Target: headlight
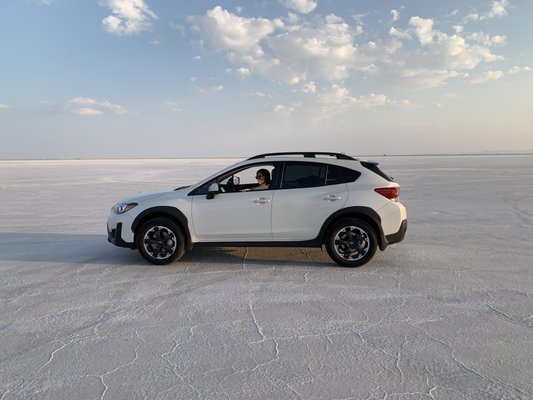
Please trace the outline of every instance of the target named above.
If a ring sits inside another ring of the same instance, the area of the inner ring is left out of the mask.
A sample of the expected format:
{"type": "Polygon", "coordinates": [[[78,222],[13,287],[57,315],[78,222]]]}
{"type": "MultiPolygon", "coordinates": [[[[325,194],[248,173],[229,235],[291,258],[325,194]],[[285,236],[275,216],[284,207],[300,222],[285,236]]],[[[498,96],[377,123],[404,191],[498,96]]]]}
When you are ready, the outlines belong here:
{"type": "Polygon", "coordinates": [[[112,212],[116,214],[121,214],[125,213],[138,205],[138,203],[118,203],[112,207],[112,212]]]}

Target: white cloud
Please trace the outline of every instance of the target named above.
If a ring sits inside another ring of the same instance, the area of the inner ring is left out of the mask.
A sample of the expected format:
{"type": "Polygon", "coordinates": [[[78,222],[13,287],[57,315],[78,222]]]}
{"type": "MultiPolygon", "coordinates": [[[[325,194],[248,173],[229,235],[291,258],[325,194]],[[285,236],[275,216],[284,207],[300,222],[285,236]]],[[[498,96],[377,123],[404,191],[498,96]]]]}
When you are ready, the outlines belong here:
{"type": "Polygon", "coordinates": [[[415,16],[416,17],[411,17],[409,21],[409,25],[413,28],[414,32],[422,45],[426,45],[432,42],[435,34],[433,31],[433,20],[429,19],[425,19],[415,16]]]}
{"type": "Polygon", "coordinates": [[[506,36],[499,35],[491,36],[485,33],[481,32],[477,32],[469,35],[468,38],[469,39],[484,46],[490,47],[495,46],[502,46],[506,44],[507,40],[506,36]]]}
{"type": "Polygon", "coordinates": [[[457,25],[453,26],[453,28],[456,34],[461,34],[464,30],[464,26],[460,25],[457,25]]]}
{"type": "Polygon", "coordinates": [[[248,54],[259,56],[261,52],[261,48],[258,43],[264,39],[278,28],[282,27],[283,24],[280,19],[270,20],[263,18],[245,18],[231,13],[219,6],[217,6],[211,10],[207,11],[206,15],[202,16],[192,16],[188,17],[188,21],[192,24],[193,29],[198,32],[207,43],[216,50],[234,52],[241,54],[248,54]]]}
{"type": "Polygon", "coordinates": [[[285,117],[289,117],[293,114],[296,109],[294,106],[289,106],[278,104],[273,107],[272,111],[276,114],[281,115],[285,117]]]}
{"type": "Polygon", "coordinates": [[[501,79],[504,75],[504,73],[505,72],[497,70],[499,71],[489,71],[485,72],[478,77],[471,80],[471,83],[476,84],[481,84],[490,81],[497,80],[501,79]]]}
{"type": "Polygon", "coordinates": [[[485,18],[487,18],[502,17],[507,15],[507,8],[509,5],[509,1],[507,0],[496,0],[491,3],[493,4],[492,5],[490,11],[485,14],[485,18]]]}
{"type": "Polygon", "coordinates": [[[236,73],[240,76],[244,78],[245,77],[249,77],[250,75],[251,74],[249,69],[247,68],[241,67],[236,70],[236,73]]]}
{"type": "Polygon", "coordinates": [[[524,72],[533,72],[533,67],[529,67],[529,66],[522,67],[514,66],[508,72],[508,74],[512,75],[524,72]]]}
{"type": "MultiPolygon", "coordinates": [[[[420,43],[420,47],[396,52],[395,56],[379,65],[381,76],[393,84],[398,84],[413,89],[421,89],[442,86],[447,80],[465,75],[465,71],[472,70],[481,64],[502,60],[503,57],[493,54],[489,47],[504,44],[506,40],[504,36],[491,36],[481,33],[466,35],[462,33],[462,29],[454,29],[454,34],[448,34],[435,28],[433,20],[416,16],[410,18],[408,28],[402,31],[393,27],[389,32],[390,36],[400,41],[416,39],[420,43]]],[[[383,50],[383,44],[379,48],[383,50]]]]}
{"type": "Polygon", "coordinates": [[[491,9],[481,14],[476,11],[471,12],[465,19],[465,21],[482,21],[494,18],[500,18],[506,16],[508,13],[507,9],[509,5],[509,0],[493,0],[491,4],[491,9]]]}
{"type": "MultiPolygon", "coordinates": [[[[282,19],[249,18],[233,14],[218,5],[201,16],[192,16],[187,19],[197,35],[202,46],[224,54],[233,66],[232,70],[243,76],[260,75],[274,81],[294,85],[312,81],[319,82],[341,83],[358,72],[362,76],[376,80],[380,85],[399,86],[410,89],[420,89],[442,86],[450,79],[463,76],[480,65],[502,60],[502,56],[492,53],[491,47],[505,45],[506,37],[499,35],[491,36],[482,32],[467,34],[461,24],[451,28],[451,34],[440,30],[435,20],[414,16],[408,19],[406,28],[391,26],[388,37],[368,41],[368,35],[363,35],[362,21],[350,24],[337,15],[317,16],[310,19],[290,13],[288,18],[282,19]]],[[[399,12],[392,12],[393,19],[399,18],[399,12]]]]}
{"type": "Polygon", "coordinates": [[[280,3],[287,8],[291,9],[303,14],[307,14],[313,11],[317,6],[317,0],[280,0],[280,3]]]}
{"type": "Polygon", "coordinates": [[[0,110],[2,109],[6,109],[11,108],[6,104],[0,103],[0,110]]]}
{"type": "Polygon", "coordinates": [[[306,83],[302,89],[304,93],[313,93],[313,95],[317,91],[315,82],[311,81],[311,82],[306,83]]]}
{"type": "Polygon", "coordinates": [[[104,18],[102,22],[105,30],[111,33],[119,35],[132,35],[150,29],[152,20],[157,19],[157,15],[145,4],[144,0],[103,0],[103,3],[111,9],[112,14],[104,18]]]}
{"type": "Polygon", "coordinates": [[[400,14],[397,10],[393,9],[394,10],[391,10],[392,21],[395,22],[399,20],[400,18],[400,14]]]}
{"type": "Polygon", "coordinates": [[[318,18],[318,23],[304,23],[288,26],[279,19],[270,20],[262,18],[247,18],[235,15],[219,7],[215,7],[204,16],[188,17],[193,29],[197,32],[205,46],[225,54],[230,62],[240,68],[245,68],[251,74],[258,74],[273,80],[293,84],[317,78],[325,78],[329,80],[340,80],[349,76],[350,71],[358,67],[357,52],[354,39],[360,32],[360,27],[353,28],[342,19],[334,15],[318,18]]]}
{"type": "Polygon", "coordinates": [[[356,97],[351,96],[348,89],[334,83],[331,87],[323,90],[317,95],[317,100],[321,108],[321,114],[318,119],[330,118],[340,113],[353,109],[368,110],[382,108],[395,108],[408,109],[413,107],[412,103],[407,100],[397,101],[392,99],[385,95],[372,93],[367,95],[356,97]]]}
{"type": "Polygon", "coordinates": [[[470,79],[471,84],[480,84],[485,83],[491,81],[502,79],[505,75],[515,75],[520,73],[529,72],[533,72],[533,68],[528,66],[522,67],[515,66],[506,71],[497,70],[495,71],[487,71],[476,77],[470,79]]]}
{"type": "MultiPolygon", "coordinates": [[[[198,78],[196,77],[192,77],[191,76],[190,81],[193,86],[198,92],[203,93],[221,92],[225,89],[223,85],[219,84],[213,84],[210,82],[214,82],[214,78],[210,78],[209,77],[207,85],[206,83],[199,82],[198,78]]],[[[232,72],[234,71],[228,70],[226,71],[228,72],[232,72]]]]}
{"type": "Polygon", "coordinates": [[[268,42],[270,49],[281,64],[268,71],[274,75],[278,73],[282,81],[295,84],[305,80],[323,78],[328,80],[337,81],[347,78],[353,70],[363,66],[363,62],[359,59],[355,39],[359,32],[335,15],[329,15],[315,25],[305,24],[297,28],[271,38],[268,42]]]}
{"type": "Polygon", "coordinates": [[[81,116],[98,116],[103,114],[103,111],[97,109],[85,107],[81,107],[74,110],[74,113],[81,116]]]}
{"type": "Polygon", "coordinates": [[[166,107],[170,108],[172,111],[179,112],[183,112],[183,110],[177,103],[169,101],[165,103],[166,107]]]}
{"type": "Polygon", "coordinates": [[[67,102],[67,109],[72,113],[83,116],[94,116],[101,115],[109,113],[117,115],[125,114],[126,110],[121,105],[113,104],[108,101],[98,101],[91,98],[81,97],[77,97],[72,99],[67,102]]]}

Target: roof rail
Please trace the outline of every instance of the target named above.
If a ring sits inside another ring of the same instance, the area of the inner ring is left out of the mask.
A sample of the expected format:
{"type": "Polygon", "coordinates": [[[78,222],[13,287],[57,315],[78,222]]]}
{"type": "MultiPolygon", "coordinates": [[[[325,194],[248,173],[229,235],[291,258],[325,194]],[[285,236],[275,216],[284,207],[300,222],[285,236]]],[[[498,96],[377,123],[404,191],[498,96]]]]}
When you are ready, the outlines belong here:
{"type": "Polygon", "coordinates": [[[267,153],[254,156],[248,159],[249,160],[264,158],[274,156],[282,156],[297,155],[301,155],[306,158],[314,158],[318,155],[325,155],[333,157],[344,160],[357,160],[345,154],[340,153],[328,152],[278,152],[276,153],[267,153]]]}

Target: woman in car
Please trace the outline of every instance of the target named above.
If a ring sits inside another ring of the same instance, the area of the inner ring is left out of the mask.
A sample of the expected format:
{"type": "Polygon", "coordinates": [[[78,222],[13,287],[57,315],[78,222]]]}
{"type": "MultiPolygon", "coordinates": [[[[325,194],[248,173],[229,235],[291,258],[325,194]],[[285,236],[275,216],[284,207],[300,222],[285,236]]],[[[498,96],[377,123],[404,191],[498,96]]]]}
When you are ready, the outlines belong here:
{"type": "Polygon", "coordinates": [[[258,182],[258,186],[251,188],[240,190],[243,191],[260,190],[264,190],[268,189],[271,181],[270,176],[270,172],[266,169],[259,169],[256,174],[256,178],[258,182]]]}

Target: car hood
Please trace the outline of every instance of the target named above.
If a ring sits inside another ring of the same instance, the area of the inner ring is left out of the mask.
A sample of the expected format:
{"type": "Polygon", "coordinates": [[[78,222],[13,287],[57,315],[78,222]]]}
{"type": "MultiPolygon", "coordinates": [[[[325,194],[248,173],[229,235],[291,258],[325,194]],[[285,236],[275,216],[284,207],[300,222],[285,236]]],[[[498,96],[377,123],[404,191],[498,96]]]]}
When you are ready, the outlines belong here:
{"type": "Polygon", "coordinates": [[[165,194],[169,192],[167,191],[160,191],[158,192],[153,192],[143,193],[125,198],[119,202],[122,203],[126,203],[135,202],[139,203],[154,199],[160,197],[165,194]]]}
{"type": "Polygon", "coordinates": [[[154,192],[143,193],[125,198],[119,203],[124,203],[135,202],[139,203],[149,201],[160,197],[166,195],[170,196],[175,197],[177,192],[186,192],[189,186],[184,186],[179,188],[171,190],[154,192]]]}

